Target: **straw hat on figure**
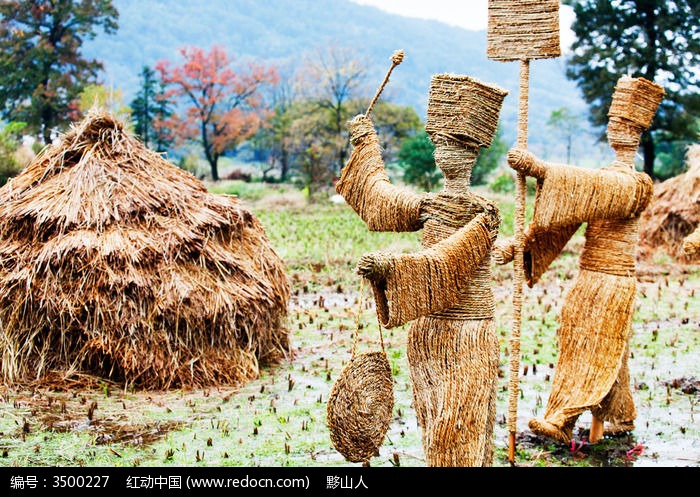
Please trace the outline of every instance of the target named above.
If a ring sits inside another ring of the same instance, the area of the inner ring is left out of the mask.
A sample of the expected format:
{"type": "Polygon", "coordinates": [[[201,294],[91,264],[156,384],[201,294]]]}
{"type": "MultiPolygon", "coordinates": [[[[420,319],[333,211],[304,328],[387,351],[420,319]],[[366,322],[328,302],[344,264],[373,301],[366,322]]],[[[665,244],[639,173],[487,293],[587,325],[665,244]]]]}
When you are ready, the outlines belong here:
{"type": "Polygon", "coordinates": [[[356,116],[350,123],[353,152],[335,188],[373,231],[423,231],[420,252],[408,254],[375,252],[363,255],[356,270],[371,283],[380,325],[387,328],[400,326],[410,321],[407,352],[413,386],[414,405],[422,432],[424,451],[428,466],[491,466],[494,452],[493,435],[496,413],[496,394],[499,358],[499,344],[494,322],[494,299],[491,286],[491,253],[498,231],[500,216],[496,205],[470,191],[470,175],[481,147],[490,146],[497,124],[502,102],[508,92],[466,76],[438,74],[431,81],[426,130],[435,146],[434,158],[444,175],[444,185],[439,193],[419,193],[391,184],[386,172],[376,131],[368,114],[356,116]]]}
{"type": "MultiPolygon", "coordinates": [[[[538,180],[532,221],[526,230],[524,244],[524,262],[527,284],[532,287],[582,224],[587,223],[584,246],[580,258],[578,275],[566,296],[560,314],[558,334],[558,357],[544,417],[530,419],[529,426],[534,433],[568,444],[571,440],[575,423],[584,411],[591,410],[592,418],[589,440],[595,444],[606,434],[618,434],[634,430],[636,412],[631,391],[628,364],[629,346],[636,293],[635,266],[639,217],[653,196],[653,183],[649,176],[634,169],[634,160],[642,134],[650,125],[664,94],[662,87],[645,79],[624,76],[618,80],[608,115],[607,137],[616,157],[610,165],[596,170],[543,162],[525,150],[514,148],[508,154],[509,166],[538,180]]],[[[494,251],[495,261],[502,264],[512,261],[513,245],[509,242],[498,246],[494,251]]]]}

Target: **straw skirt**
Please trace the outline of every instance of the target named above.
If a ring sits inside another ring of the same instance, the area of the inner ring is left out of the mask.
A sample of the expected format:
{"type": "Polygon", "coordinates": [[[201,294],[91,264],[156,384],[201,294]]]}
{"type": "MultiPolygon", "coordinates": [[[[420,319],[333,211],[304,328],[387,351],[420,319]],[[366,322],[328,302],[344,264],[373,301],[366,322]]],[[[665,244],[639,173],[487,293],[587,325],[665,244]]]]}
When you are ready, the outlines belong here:
{"type": "Polygon", "coordinates": [[[414,405],[422,432],[427,466],[491,466],[493,461],[493,428],[495,423],[499,352],[498,340],[493,319],[459,320],[427,316],[413,321],[410,326],[407,348],[407,354],[413,386],[414,405]]]}

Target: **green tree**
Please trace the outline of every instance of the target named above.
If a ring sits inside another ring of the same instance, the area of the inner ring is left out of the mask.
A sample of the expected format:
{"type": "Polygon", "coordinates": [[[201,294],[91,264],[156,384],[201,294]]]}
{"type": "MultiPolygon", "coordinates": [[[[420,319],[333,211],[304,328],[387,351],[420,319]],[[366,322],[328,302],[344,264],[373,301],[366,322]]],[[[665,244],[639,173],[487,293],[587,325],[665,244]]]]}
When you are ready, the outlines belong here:
{"type": "Polygon", "coordinates": [[[271,106],[273,110],[273,114],[267,122],[260,128],[251,141],[256,155],[266,162],[263,172],[263,181],[268,181],[268,174],[275,169],[279,170],[279,180],[283,182],[287,181],[296,159],[295,154],[294,138],[291,131],[293,122],[297,117],[295,113],[296,90],[294,70],[287,66],[279,69],[280,73],[280,82],[271,90],[271,106]]]}
{"type": "Polygon", "coordinates": [[[488,148],[481,148],[475,165],[474,165],[471,176],[471,185],[486,185],[493,171],[497,169],[500,162],[507,152],[509,146],[502,138],[503,133],[500,125],[498,125],[491,144],[488,148]]]}
{"type": "Polygon", "coordinates": [[[623,75],[646,78],[664,86],[666,93],[650,128],[642,136],[641,144],[644,160],[644,171],[654,178],[655,139],[666,141],[696,141],[698,129],[695,118],[700,112],[700,95],[698,85],[698,66],[700,62],[700,4],[695,0],[564,0],[563,4],[574,7],[575,19],[571,27],[576,37],[567,60],[567,76],[577,83],[590,107],[590,121],[595,126],[606,126],[607,114],[617,80],[623,75]]]}
{"type": "Polygon", "coordinates": [[[75,105],[78,111],[77,115],[72,119],[77,120],[82,118],[87,111],[96,106],[117,116],[123,120],[128,120],[131,113],[131,108],[124,103],[122,93],[120,89],[109,89],[103,85],[99,84],[90,84],[85,86],[77,98],[75,105]]]}
{"type": "Polygon", "coordinates": [[[413,136],[404,140],[398,153],[398,162],[399,166],[403,171],[403,180],[407,183],[417,186],[426,191],[430,191],[436,188],[443,177],[441,172],[437,167],[433,156],[435,148],[429,136],[424,130],[417,133],[413,136]]]}
{"type": "Polygon", "coordinates": [[[388,163],[394,161],[403,141],[408,138],[413,136],[423,129],[423,122],[413,107],[398,105],[385,100],[381,100],[377,102],[372,111],[372,119],[375,126],[383,153],[384,160],[388,163]]]}
{"type": "Polygon", "coordinates": [[[140,77],[140,86],[135,98],[131,101],[132,116],[135,132],[146,146],[160,152],[166,151],[174,142],[174,136],[169,124],[172,113],[171,103],[167,95],[165,84],[158,78],[155,70],[146,65],[142,69],[140,77]]]}
{"type": "Polygon", "coordinates": [[[13,177],[19,173],[23,166],[17,158],[16,153],[19,148],[19,134],[25,127],[27,123],[15,122],[8,122],[0,131],[0,185],[4,185],[9,178],[13,177]]]}
{"type": "Polygon", "coordinates": [[[297,173],[297,181],[309,194],[308,200],[313,201],[315,193],[333,185],[334,177],[333,168],[329,167],[337,157],[337,142],[333,139],[335,135],[329,131],[328,121],[326,112],[319,112],[316,102],[307,100],[296,100],[288,110],[289,125],[288,132],[289,141],[288,148],[291,158],[291,165],[297,173]]]}
{"type": "Polygon", "coordinates": [[[571,112],[567,107],[562,107],[551,112],[546,124],[555,130],[556,133],[561,135],[564,139],[566,144],[566,163],[571,165],[572,157],[572,147],[575,137],[583,130],[578,117],[571,112]]]}
{"type": "Polygon", "coordinates": [[[3,0],[0,4],[0,103],[2,117],[7,120],[27,122],[27,131],[49,143],[55,130],[65,127],[70,120],[71,105],[86,85],[95,82],[103,67],[101,62],[84,58],[81,54],[81,47],[84,41],[96,37],[96,28],[101,27],[108,35],[117,31],[118,13],[110,0],[3,0]]]}

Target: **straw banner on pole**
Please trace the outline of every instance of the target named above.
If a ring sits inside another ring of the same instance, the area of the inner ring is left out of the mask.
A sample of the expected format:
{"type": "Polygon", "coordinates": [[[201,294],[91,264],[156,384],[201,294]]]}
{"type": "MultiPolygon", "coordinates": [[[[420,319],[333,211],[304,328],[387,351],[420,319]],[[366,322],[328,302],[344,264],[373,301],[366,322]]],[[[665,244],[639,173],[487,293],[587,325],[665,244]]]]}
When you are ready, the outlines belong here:
{"type": "MultiPolygon", "coordinates": [[[[489,59],[501,61],[520,61],[519,99],[517,144],[519,148],[527,148],[528,93],[529,89],[529,61],[533,59],[552,58],[560,55],[559,25],[559,2],[555,0],[488,0],[487,55],[489,59]]],[[[518,172],[516,187],[514,275],[513,312],[513,319],[510,343],[510,362],[508,424],[510,435],[509,460],[512,465],[514,460],[517,413],[518,377],[520,350],[520,336],[523,280],[524,279],[523,258],[526,183],[525,174],[518,172]]]]}

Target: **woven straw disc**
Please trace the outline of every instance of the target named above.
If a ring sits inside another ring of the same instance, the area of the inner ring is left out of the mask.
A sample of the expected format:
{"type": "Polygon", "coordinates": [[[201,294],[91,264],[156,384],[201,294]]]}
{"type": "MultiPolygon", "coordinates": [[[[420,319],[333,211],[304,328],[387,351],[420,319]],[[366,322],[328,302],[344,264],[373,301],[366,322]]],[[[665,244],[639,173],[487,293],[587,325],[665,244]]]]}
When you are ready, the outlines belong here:
{"type": "Polygon", "coordinates": [[[379,448],[382,444],[390,423],[394,403],[391,370],[386,354],[382,351],[364,353],[354,356],[344,368],[336,380],[331,390],[327,404],[327,419],[331,440],[335,448],[350,462],[364,462],[379,454],[379,448]]]}

